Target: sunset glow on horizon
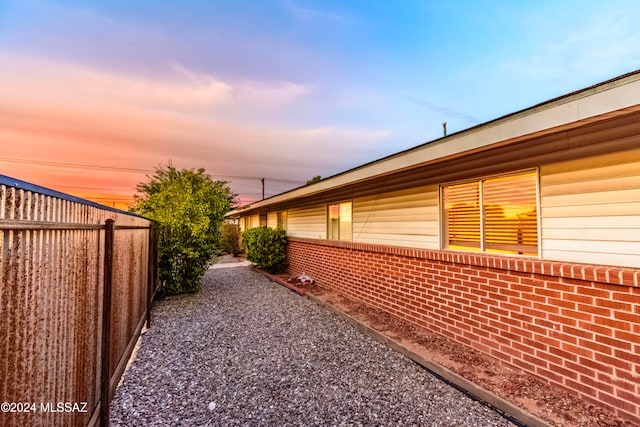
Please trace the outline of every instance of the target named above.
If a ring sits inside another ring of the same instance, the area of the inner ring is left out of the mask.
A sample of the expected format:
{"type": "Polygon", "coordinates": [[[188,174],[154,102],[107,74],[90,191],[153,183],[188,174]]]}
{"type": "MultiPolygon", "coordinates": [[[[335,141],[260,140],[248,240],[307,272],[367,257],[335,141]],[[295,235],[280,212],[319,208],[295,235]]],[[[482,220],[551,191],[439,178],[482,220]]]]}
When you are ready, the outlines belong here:
{"type": "Polygon", "coordinates": [[[316,175],[326,177],[442,136],[442,121],[452,133],[636,69],[640,67],[640,8],[635,1],[583,2],[580,8],[550,1],[509,4],[494,1],[464,2],[358,2],[283,0],[235,2],[117,1],[45,0],[0,0],[0,173],[126,211],[137,188],[157,166],[171,164],[178,168],[204,168],[214,179],[227,180],[242,204],[261,199],[263,177],[266,197],[300,186],[316,175]]]}

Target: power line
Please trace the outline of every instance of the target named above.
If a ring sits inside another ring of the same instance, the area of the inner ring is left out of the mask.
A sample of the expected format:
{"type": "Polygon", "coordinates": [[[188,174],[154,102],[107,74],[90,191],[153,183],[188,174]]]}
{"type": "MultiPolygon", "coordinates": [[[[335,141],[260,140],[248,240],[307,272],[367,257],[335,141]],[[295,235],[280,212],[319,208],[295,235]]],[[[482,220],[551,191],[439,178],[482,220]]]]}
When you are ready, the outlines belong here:
{"type": "Polygon", "coordinates": [[[36,165],[57,167],[90,169],[105,170],[113,171],[114,170],[125,172],[140,173],[154,172],[150,170],[130,168],[126,168],[106,166],[93,165],[70,163],[57,162],[37,160],[13,158],[0,157],[0,161],[15,163],[32,164],[36,165]]]}
{"type": "MultiPolygon", "coordinates": [[[[38,160],[16,158],[0,157],[0,162],[17,163],[56,167],[71,168],[76,168],[96,170],[118,171],[132,173],[152,173],[154,170],[145,169],[129,168],[84,164],[57,162],[38,160]]],[[[208,174],[212,177],[220,178],[226,180],[240,180],[259,181],[263,179],[274,182],[290,183],[295,184],[301,184],[303,181],[277,178],[273,178],[253,176],[242,176],[228,175],[208,174]]]]}

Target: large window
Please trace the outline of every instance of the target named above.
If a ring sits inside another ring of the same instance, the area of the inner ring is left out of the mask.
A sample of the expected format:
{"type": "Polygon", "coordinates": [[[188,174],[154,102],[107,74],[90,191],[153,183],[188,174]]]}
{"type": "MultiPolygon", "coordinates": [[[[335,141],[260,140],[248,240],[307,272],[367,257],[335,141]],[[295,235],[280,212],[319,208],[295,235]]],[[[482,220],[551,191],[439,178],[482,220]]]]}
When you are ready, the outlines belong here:
{"type": "Polygon", "coordinates": [[[352,240],[352,204],[350,201],[341,203],[328,205],[327,220],[327,238],[331,240],[345,240],[349,241],[352,240]]]}
{"type": "Polygon", "coordinates": [[[519,174],[485,179],[442,187],[444,215],[444,248],[460,249],[490,252],[531,255],[538,256],[537,172],[533,171],[519,174]]]}

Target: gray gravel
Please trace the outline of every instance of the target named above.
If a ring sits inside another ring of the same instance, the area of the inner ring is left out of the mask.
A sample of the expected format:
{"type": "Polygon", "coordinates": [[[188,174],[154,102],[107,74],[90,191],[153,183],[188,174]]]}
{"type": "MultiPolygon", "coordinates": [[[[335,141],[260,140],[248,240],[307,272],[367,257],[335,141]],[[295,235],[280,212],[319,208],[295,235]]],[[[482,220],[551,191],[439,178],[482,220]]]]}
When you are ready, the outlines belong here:
{"type": "Polygon", "coordinates": [[[153,308],[152,328],[143,335],[141,346],[113,400],[111,408],[111,424],[118,426],[236,426],[302,426],[320,425],[343,426],[379,425],[464,426],[506,426],[513,425],[493,411],[432,376],[407,358],[366,335],[330,311],[270,281],[246,267],[209,270],[204,276],[202,292],[196,295],[173,297],[157,303],[153,308]]]}

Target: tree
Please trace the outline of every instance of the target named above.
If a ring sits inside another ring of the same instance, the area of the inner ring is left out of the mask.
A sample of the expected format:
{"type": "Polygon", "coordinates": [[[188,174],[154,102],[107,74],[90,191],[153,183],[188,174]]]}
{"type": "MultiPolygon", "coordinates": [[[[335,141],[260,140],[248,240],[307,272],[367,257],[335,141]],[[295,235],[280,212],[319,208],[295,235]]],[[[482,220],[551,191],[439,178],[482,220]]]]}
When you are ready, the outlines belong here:
{"type": "Polygon", "coordinates": [[[322,176],[318,175],[312,178],[308,180],[307,180],[305,185],[310,185],[318,182],[321,181],[321,177],[322,176]]]}
{"type": "Polygon", "coordinates": [[[200,279],[215,253],[219,239],[219,228],[225,215],[234,203],[235,196],[224,181],[215,181],[202,169],[178,170],[170,164],[166,167],[158,167],[152,176],[147,176],[148,182],[138,184],[137,191],[143,195],[136,195],[132,210],[158,222],[160,226],[158,247],[159,257],[159,275],[162,285],[162,294],[169,295],[183,293],[194,293],[200,291],[200,279]]]}

